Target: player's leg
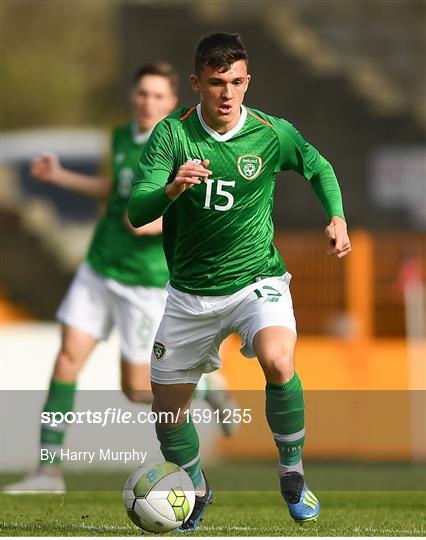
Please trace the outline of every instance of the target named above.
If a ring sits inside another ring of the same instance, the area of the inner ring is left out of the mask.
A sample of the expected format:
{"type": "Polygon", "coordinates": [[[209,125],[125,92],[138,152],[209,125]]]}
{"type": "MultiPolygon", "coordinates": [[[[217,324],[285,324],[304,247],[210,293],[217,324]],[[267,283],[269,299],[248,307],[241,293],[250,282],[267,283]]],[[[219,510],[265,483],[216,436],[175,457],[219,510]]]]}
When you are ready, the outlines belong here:
{"type": "Polygon", "coordinates": [[[60,349],[56,358],[52,375],[52,381],[57,381],[66,384],[75,384],[79,373],[96,345],[98,341],[95,337],[82,330],[73,327],[63,323],[61,326],[61,342],[60,349]]]}
{"type": "Polygon", "coordinates": [[[320,506],[316,497],[309,489],[304,479],[302,456],[305,434],[303,388],[300,380],[294,369],[294,353],[296,341],[296,336],[292,330],[284,327],[268,327],[261,330],[254,336],[253,343],[254,350],[265,375],[266,383],[266,417],[279,452],[279,468],[281,492],[288,506],[290,514],[296,522],[302,522],[315,520],[319,514],[320,506]]]}
{"type": "MultiPolygon", "coordinates": [[[[149,361],[158,362],[165,365],[154,366],[154,380],[152,384],[153,400],[153,410],[162,415],[173,416],[173,423],[163,418],[156,424],[157,434],[165,459],[182,466],[193,461],[199,450],[199,443],[197,434],[190,418],[185,422],[185,412],[189,407],[195,388],[201,373],[197,374],[194,379],[184,384],[173,384],[173,380],[162,384],[163,373],[161,369],[170,370],[172,379],[180,379],[173,371],[177,354],[163,362],[162,358],[168,354],[169,344],[175,340],[180,341],[181,337],[177,332],[179,321],[175,318],[171,321],[170,316],[159,323],[163,316],[166,296],[165,291],[139,287],[131,287],[114,283],[112,308],[115,323],[120,335],[122,355],[125,359],[122,363],[122,389],[130,399],[141,402],[143,397],[152,400],[152,393],[147,392],[150,388],[149,361]]],[[[188,472],[197,488],[202,478],[199,462],[189,465],[188,472]]],[[[168,300],[168,305],[174,304],[168,300]]]]}
{"type": "MultiPolygon", "coordinates": [[[[97,343],[97,339],[91,335],[81,330],[65,324],[62,329],[61,347],[56,359],[47,398],[42,412],[52,413],[59,412],[65,414],[72,411],[74,407],[74,400],[78,375],[97,343]]],[[[49,424],[43,424],[41,429],[40,442],[41,447],[55,452],[54,464],[60,464],[60,452],[65,436],[67,423],[63,423],[51,428],[49,424]]],[[[49,467],[42,460],[41,469],[49,467]]]]}
{"type": "Polygon", "coordinates": [[[294,369],[294,354],[296,342],[296,336],[293,331],[284,327],[275,326],[262,329],[253,338],[253,348],[266,378],[266,416],[278,449],[280,457],[280,474],[296,471],[303,475],[302,450],[304,442],[304,412],[303,389],[299,378],[294,369]]]}
{"type": "Polygon", "coordinates": [[[292,517],[297,521],[306,521],[316,518],[319,513],[319,504],[315,497],[308,489],[303,476],[302,452],[305,438],[303,388],[300,380],[294,369],[294,355],[297,335],[289,284],[291,276],[287,273],[285,276],[265,279],[257,283],[255,288],[248,288],[249,293],[239,305],[234,315],[244,340],[243,353],[249,357],[257,357],[265,375],[266,383],[266,417],[279,452],[279,469],[281,490],[292,517]]]}
{"type": "MultiPolygon", "coordinates": [[[[72,411],[78,375],[98,342],[107,338],[112,327],[112,321],[105,279],[94,271],[84,262],[79,268],[68,292],[58,309],[57,318],[62,324],[62,333],[61,348],[56,360],[48,396],[44,410],[46,412],[54,412],[58,411],[64,413],[72,411]]],[[[66,424],[52,428],[47,424],[43,424],[41,431],[41,447],[60,450],[64,441],[66,424]]],[[[60,452],[56,452],[55,463],[60,463],[60,452]]]]}
{"type": "Polygon", "coordinates": [[[155,338],[151,363],[151,382],[154,396],[153,409],[157,414],[156,433],[165,459],[174,462],[186,470],[191,478],[197,492],[193,511],[181,530],[192,530],[196,528],[212,498],[212,492],[201,468],[198,435],[188,410],[195,389],[203,372],[214,370],[220,366],[218,351],[221,340],[216,337],[220,334],[221,327],[219,318],[206,308],[203,301],[199,297],[178,291],[170,287],[165,310],[155,338]],[[165,413],[175,415],[172,419],[160,416],[165,413]]]}
{"type": "MultiPolygon", "coordinates": [[[[65,414],[73,410],[75,392],[78,375],[96,344],[100,339],[104,339],[108,336],[112,322],[110,317],[108,300],[105,294],[103,279],[92,271],[84,262],[78,270],[70,288],[60,306],[57,315],[58,320],[62,323],[61,345],[55,363],[47,397],[43,411],[50,413],[58,412],[65,414]]],[[[3,488],[9,493],[28,492],[49,492],[62,493],[65,489],[60,466],[60,452],[66,433],[66,422],[54,427],[47,424],[42,424],[40,435],[40,463],[36,472],[26,477],[23,481],[3,488]],[[43,459],[41,449],[55,451],[52,464],[43,459]]]]}
{"type": "Polygon", "coordinates": [[[121,358],[121,387],[124,393],[130,401],[137,403],[143,403],[148,404],[152,402],[153,397],[150,380],[150,367],[149,363],[133,363],[123,356],[121,358]]]}
{"type": "MultiPolygon", "coordinates": [[[[79,330],[63,324],[62,331],[62,336],[60,349],[57,355],[46,401],[42,412],[65,414],[73,410],[77,376],[98,341],[91,336],[79,330]]],[[[62,423],[53,427],[47,424],[42,424],[40,432],[40,462],[36,471],[28,475],[21,481],[4,487],[3,491],[12,494],[16,494],[32,492],[62,494],[65,490],[65,486],[60,465],[61,461],[60,453],[66,433],[66,423],[62,423]],[[42,459],[42,449],[51,452],[54,456],[53,461],[42,459]]]]}
{"type": "Polygon", "coordinates": [[[205,488],[200,465],[199,442],[198,435],[189,413],[189,409],[196,384],[177,384],[165,385],[152,382],[152,388],[154,397],[152,409],[157,415],[156,431],[162,453],[166,460],[177,464],[189,474],[196,490],[201,490],[205,488]]]}
{"type": "Polygon", "coordinates": [[[196,493],[194,508],[190,516],[179,529],[183,531],[193,531],[198,526],[207,507],[212,501],[213,494],[206,477],[201,469],[200,460],[200,447],[198,435],[189,412],[190,405],[196,385],[195,383],[173,384],[159,384],[152,381],[152,387],[154,396],[153,403],[153,410],[157,415],[156,431],[162,453],[166,461],[176,463],[187,472],[193,483],[196,493]]]}

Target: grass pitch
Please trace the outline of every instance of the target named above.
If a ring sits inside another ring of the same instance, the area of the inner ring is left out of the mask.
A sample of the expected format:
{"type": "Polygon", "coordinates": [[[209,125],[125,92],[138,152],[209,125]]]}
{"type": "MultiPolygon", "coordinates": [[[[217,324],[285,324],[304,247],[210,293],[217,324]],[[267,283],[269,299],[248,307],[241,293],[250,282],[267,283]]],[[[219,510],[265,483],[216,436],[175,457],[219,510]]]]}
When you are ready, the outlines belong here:
{"type": "MultiPolygon", "coordinates": [[[[374,464],[370,465],[313,463],[306,467],[308,480],[321,503],[321,514],[317,522],[301,526],[293,522],[279,493],[275,488],[277,481],[275,464],[258,462],[252,463],[233,463],[207,467],[207,472],[214,489],[214,503],[209,507],[195,536],[426,536],[426,475],[424,466],[404,464],[374,464]],[[253,492],[253,484],[259,490],[253,492]]],[[[123,507],[121,490],[127,475],[124,471],[103,473],[89,472],[66,474],[66,482],[70,491],[63,496],[45,495],[0,495],[0,528],[2,536],[138,536],[145,534],[129,520],[123,507]]],[[[21,476],[4,475],[1,484],[16,480],[21,476]]],[[[171,533],[167,536],[186,536],[181,533],[171,533]]]]}
{"type": "MultiPolygon", "coordinates": [[[[204,520],[196,532],[196,536],[425,536],[425,513],[426,495],[421,492],[317,492],[322,505],[321,515],[316,524],[298,525],[291,520],[278,492],[241,492],[217,492],[213,503],[206,512],[204,520]]],[[[2,513],[1,526],[3,536],[140,536],[143,532],[132,524],[125,513],[119,492],[70,492],[63,496],[41,495],[0,495],[2,513]]]]}

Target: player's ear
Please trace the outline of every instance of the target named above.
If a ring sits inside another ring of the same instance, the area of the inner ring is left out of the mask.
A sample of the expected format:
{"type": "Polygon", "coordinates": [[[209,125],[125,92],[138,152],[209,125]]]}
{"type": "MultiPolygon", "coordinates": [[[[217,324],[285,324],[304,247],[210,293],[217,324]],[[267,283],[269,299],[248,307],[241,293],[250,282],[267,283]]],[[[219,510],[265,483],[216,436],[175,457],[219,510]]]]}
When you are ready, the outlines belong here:
{"type": "Polygon", "coordinates": [[[249,74],[247,74],[247,79],[245,91],[247,91],[247,90],[249,86],[249,84],[251,80],[251,75],[249,74]]]}
{"type": "Polygon", "coordinates": [[[199,79],[197,75],[195,74],[191,74],[190,77],[190,82],[192,90],[197,93],[200,91],[199,84],[199,79]]]}

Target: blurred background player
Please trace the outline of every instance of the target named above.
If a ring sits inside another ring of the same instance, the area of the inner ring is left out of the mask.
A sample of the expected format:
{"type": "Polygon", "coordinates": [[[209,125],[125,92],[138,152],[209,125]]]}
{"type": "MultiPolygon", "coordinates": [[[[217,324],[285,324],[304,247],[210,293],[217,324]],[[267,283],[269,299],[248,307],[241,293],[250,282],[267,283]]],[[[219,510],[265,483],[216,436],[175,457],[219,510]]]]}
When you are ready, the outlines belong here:
{"type": "MultiPolygon", "coordinates": [[[[107,339],[113,327],[117,328],[120,337],[121,359],[121,388],[130,401],[149,404],[152,400],[150,381],[150,356],[155,334],[163,313],[167,294],[165,286],[169,276],[162,243],[162,219],[135,229],[127,218],[127,202],[132,189],[133,178],[141,152],[156,124],[175,109],[177,104],[178,75],[172,66],[166,63],[153,63],[142,66],[134,75],[130,95],[133,120],[113,130],[112,139],[112,178],[88,176],[63,168],[55,154],[45,154],[33,160],[31,171],[34,178],[105,201],[107,207],[98,222],[85,260],[79,267],[72,283],[57,312],[57,318],[62,324],[61,346],[57,356],[44,409],[50,412],[59,411],[65,413],[73,410],[78,375],[98,342],[107,339]]],[[[65,488],[60,461],[51,465],[40,464],[36,472],[28,476],[22,481],[5,487],[4,491],[12,493],[35,491],[64,492],[65,488]]],[[[200,382],[198,397],[204,397],[214,409],[232,405],[226,392],[223,378],[210,376],[210,380],[200,382]]],[[[65,424],[53,428],[42,425],[40,442],[42,448],[57,450],[62,446],[65,434],[65,424]]],[[[231,435],[233,424],[221,423],[224,434],[231,435]]]]}

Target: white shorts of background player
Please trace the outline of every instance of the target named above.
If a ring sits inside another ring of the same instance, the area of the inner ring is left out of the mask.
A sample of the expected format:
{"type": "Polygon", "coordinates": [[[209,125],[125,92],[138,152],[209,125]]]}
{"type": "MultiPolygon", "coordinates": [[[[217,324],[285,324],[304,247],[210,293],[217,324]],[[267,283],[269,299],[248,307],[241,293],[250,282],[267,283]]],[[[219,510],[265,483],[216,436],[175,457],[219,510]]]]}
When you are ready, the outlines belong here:
{"type": "Polygon", "coordinates": [[[166,289],[162,288],[127,285],[102,276],[96,272],[84,261],[80,266],[56,314],[58,321],[87,333],[98,340],[106,340],[114,326],[117,328],[120,340],[121,353],[128,362],[141,364],[149,364],[155,335],[164,311],[167,295],[166,289]]]}

